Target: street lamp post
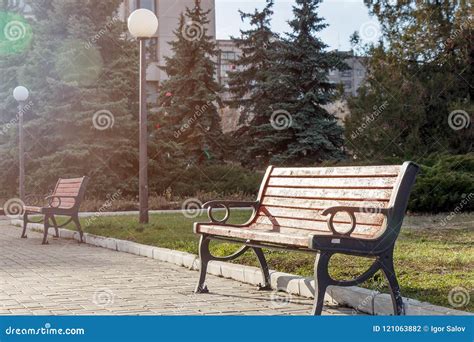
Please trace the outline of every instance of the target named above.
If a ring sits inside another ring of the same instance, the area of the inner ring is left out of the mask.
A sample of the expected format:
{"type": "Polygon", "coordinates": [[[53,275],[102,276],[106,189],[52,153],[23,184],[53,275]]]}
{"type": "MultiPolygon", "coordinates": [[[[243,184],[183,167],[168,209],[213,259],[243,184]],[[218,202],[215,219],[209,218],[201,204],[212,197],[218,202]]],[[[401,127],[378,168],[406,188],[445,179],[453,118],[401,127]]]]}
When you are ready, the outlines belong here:
{"type": "Polygon", "coordinates": [[[20,198],[23,202],[25,199],[25,140],[23,132],[23,113],[25,106],[25,102],[30,94],[28,90],[22,86],[18,86],[13,91],[13,96],[18,103],[18,129],[19,143],[18,141],[19,149],[20,168],[19,173],[19,186],[20,198]]]}
{"type": "Polygon", "coordinates": [[[13,94],[14,98],[18,103],[18,112],[19,134],[19,196],[22,201],[26,200],[25,199],[25,178],[24,155],[24,139],[23,122],[24,102],[28,99],[29,95],[28,89],[22,86],[19,86],[14,89],[13,94]]]}
{"type": "Polygon", "coordinates": [[[148,206],[148,167],[147,144],[148,133],[147,130],[147,111],[146,104],[147,100],[146,87],[146,39],[153,37],[156,33],[158,29],[158,20],[156,16],[152,11],[145,9],[137,9],[128,17],[128,28],[130,33],[139,40],[140,48],[140,68],[139,99],[139,163],[139,223],[149,223],[148,206]]]}

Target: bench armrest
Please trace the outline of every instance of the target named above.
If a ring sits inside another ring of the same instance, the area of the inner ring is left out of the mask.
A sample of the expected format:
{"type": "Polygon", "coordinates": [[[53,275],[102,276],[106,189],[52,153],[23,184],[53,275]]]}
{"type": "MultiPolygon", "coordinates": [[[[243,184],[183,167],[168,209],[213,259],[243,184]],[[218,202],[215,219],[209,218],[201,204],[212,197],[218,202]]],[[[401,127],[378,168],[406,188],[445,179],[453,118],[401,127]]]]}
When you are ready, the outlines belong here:
{"type": "Polygon", "coordinates": [[[355,230],[356,226],[356,219],[354,213],[359,212],[373,214],[382,214],[388,217],[392,210],[392,208],[363,207],[341,206],[335,206],[326,209],[321,212],[321,215],[325,216],[329,214],[330,215],[327,220],[327,223],[330,230],[334,235],[348,236],[355,230]],[[333,222],[335,215],[340,212],[344,212],[348,213],[351,221],[351,227],[349,231],[343,232],[339,232],[333,227],[333,222]]]}
{"type": "Polygon", "coordinates": [[[61,198],[70,198],[74,199],[74,205],[76,202],[76,196],[61,196],[51,195],[44,198],[48,201],[48,205],[52,208],[59,208],[61,205],[61,198]],[[58,200],[58,204],[53,206],[53,201],[56,201],[54,200],[58,200]]]}
{"type": "Polygon", "coordinates": [[[45,195],[43,194],[27,194],[24,201],[26,205],[31,206],[43,207],[45,204],[45,195]]]}
{"type": "Polygon", "coordinates": [[[216,201],[211,201],[204,203],[202,207],[207,210],[209,218],[213,223],[219,223],[221,224],[226,223],[230,216],[230,208],[239,208],[252,207],[255,213],[259,206],[259,201],[226,201],[214,200],[216,201]],[[226,211],[225,217],[221,220],[218,220],[213,217],[212,210],[216,208],[224,208],[226,211]]]}

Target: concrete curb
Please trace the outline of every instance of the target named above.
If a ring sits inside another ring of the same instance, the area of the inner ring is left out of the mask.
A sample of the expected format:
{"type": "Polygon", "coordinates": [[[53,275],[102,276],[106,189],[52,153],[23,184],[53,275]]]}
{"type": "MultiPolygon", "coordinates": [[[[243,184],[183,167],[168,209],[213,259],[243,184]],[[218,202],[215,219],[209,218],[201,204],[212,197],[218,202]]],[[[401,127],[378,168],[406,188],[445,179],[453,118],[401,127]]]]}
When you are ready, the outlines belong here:
{"type": "MultiPolygon", "coordinates": [[[[178,265],[193,270],[199,270],[198,256],[193,254],[169,249],[140,244],[134,242],[84,233],[85,243],[95,246],[154,259],[178,265]]],[[[330,303],[342,305],[353,308],[354,310],[374,315],[392,315],[393,311],[390,295],[354,286],[346,287],[330,286],[326,294],[325,300],[330,303]]],[[[217,261],[210,261],[208,268],[208,274],[231,279],[258,286],[263,280],[260,268],[217,261]]],[[[282,291],[294,295],[313,298],[314,288],[314,279],[270,270],[272,289],[282,291]]],[[[425,302],[403,297],[407,315],[473,315],[468,312],[437,306],[425,302]]],[[[79,233],[68,229],[59,228],[60,238],[79,240],[79,233]]],[[[28,223],[28,229],[43,232],[43,224],[28,223]]],[[[12,219],[11,224],[22,227],[22,220],[12,219]]],[[[50,229],[50,235],[54,235],[54,229],[50,229]]]]}

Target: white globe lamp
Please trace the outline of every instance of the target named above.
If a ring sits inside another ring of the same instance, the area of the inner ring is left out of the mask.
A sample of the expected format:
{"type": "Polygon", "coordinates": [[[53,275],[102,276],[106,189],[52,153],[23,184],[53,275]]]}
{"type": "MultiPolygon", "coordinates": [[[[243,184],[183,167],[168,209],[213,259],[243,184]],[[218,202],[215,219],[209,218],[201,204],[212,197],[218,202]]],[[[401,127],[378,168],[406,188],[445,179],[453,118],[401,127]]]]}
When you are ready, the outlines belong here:
{"type": "Polygon", "coordinates": [[[29,96],[29,92],[27,88],[23,86],[19,86],[15,88],[13,92],[13,95],[16,101],[21,102],[22,102],[27,100],[29,96]]]}
{"type": "Polygon", "coordinates": [[[138,9],[131,13],[128,19],[128,28],[131,35],[137,38],[148,38],[153,37],[156,33],[158,29],[158,19],[156,15],[151,11],[147,9],[138,9]]]}

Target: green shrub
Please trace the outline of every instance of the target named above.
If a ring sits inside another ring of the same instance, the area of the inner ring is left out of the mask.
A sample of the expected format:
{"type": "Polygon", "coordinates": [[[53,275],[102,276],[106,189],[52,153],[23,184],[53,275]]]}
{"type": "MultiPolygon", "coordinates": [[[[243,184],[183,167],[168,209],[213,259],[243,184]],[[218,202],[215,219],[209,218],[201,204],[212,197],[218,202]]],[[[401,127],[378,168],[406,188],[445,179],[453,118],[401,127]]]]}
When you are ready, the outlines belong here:
{"type": "Polygon", "coordinates": [[[153,183],[150,187],[157,195],[161,195],[169,190],[173,196],[193,196],[200,192],[207,193],[211,193],[216,192],[222,195],[229,195],[239,193],[243,195],[256,195],[263,177],[263,173],[251,171],[233,164],[216,164],[218,165],[195,166],[185,170],[176,170],[176,172],[166,174],[159,178],[155,178],[153,183]]]}
{"type": "Polygon", "coordinates": [[[418,177],[410,197],[409,210],[416,212],[447,212],[455,210],[465,212],[474,210],[474,153],[464,155],[441,155],[429,157],[421,161],[421,171],[418,177]]]}

